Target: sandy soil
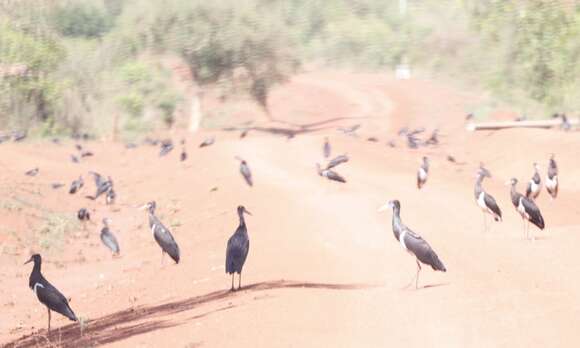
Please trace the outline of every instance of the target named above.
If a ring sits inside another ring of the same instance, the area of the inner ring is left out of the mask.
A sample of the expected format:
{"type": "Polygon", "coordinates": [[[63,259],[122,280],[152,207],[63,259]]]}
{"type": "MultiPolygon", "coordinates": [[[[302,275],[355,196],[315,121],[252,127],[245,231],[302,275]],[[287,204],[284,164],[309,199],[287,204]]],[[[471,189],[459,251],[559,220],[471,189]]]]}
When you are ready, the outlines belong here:
{"type": "Polygon", "coordinates": [[[578,192],[578,134],[541,130],[512,130],[472,134],[464,130],[464,113],[478,97],[428,80],[396,81],[382,74],[318,73],[300,75],[274,93],[271,106],[273,121],[267,121],[252,108],[238,108],[235,118],[240,122],[256,119],[248,136],[240,140],[238,131],[206,131],[194,135],[170,134],[176,142],[186,136],[189,158],[185,163],[178,162],[179,146],[166,157],[158,158],[158,148],[145,145],[126,150],[122,144],[93,142],[83,144],[97,155],[78,164],[69,162],[74,143],[0,144],[0,247],[0,341],[7,347],[63,346],[174,347],[420,347],[429,346],[448,347],[579,346],[577,328],[580,315],[580,286],[576,247],[580,242],[578,192]],[[86,322],[83,329],[58,315],[53,315],[53,333],[47,336],[45,310],[27,286],[31,265],[21,266],[31,253],[40,250],[37,240],[44,220],[56,216],[73,216],[81,206],[91,209],[93,222],[84,232],[79,225],[44,252],[43,274],[71,300],[71,306],[86,322]],[[522,240],[522,222],[512,207],[505,181],[513,176],[520,178],[520,191],[531,176],[534,160],[545,166],[550,153],[556,153],[561,174],[561,195],[552,203],[544,191],[537,200],[548,226],[534,243],[522,240]],[[403,288],[414,275],[416,264],[392,236],[390,212],[376,213],[379,206],[394,197],[402,201],[402,219],[432,245],[449,270],[445,274],[423,267],[419,290],[403,288]],[[224,274],[225,243],[237,226],[235,207],[242,203],[254,214],[247,219],[252,248],[244,268],[244,291],[229,293],[230,278],[224,274]],[[182,263],[161,265],[161,253],[147,227],[146,214],[136,208],[150,200],[157,200],[159,218],[170,227],[182,250],[182,263]],[[497,199],[505,218],[484,234],[482,216],[473,197],[474,174],[481,160],[495,175],[483,185],[497,199]],[[348,153],[352,160],[337,170],[348,179],[347,185],[327,181],[316,174],[315,163],[321,160],[323,136],[329,136],[334,154],[348,153]],[[442,145],[410,150],[396,134],[400,126],[440,128],[442,145]],[[95,191],[87,172],[93,170],[113,176],[119,198],[114,208],[83,198],[95,191]],[[112,258],[99,241],[100,219],[109,216],[121,245],[122,257],[112,258]],[[415,172],[423,155],[431,157],[431,175],[423,191],[415,189],[415,172]],[[242,181],[234,155],[246,158],[254,174],[255,186],[251,189],[242,181]],[[87,182],[81,194],[68,195],[68,185],[81,173],[87,182]],[[341,134],[335,128],[362,123],[358,138],[341,134]],[[215,145],[200,150],[196,145],[209,134],[217,136],[215,145]],[[25,170],[40,167],[38,177],[23,176],[25,170]],[[50,182],[65,182],[67,186],[53,191],[50,182]],[[461,165],[446,161],[446,155],[453,155],[461,165]],[[390,139],[398,141],[395,149],[385,145],[390,139]],[[373,135],[379,142],[365,141],[373,135]]]}

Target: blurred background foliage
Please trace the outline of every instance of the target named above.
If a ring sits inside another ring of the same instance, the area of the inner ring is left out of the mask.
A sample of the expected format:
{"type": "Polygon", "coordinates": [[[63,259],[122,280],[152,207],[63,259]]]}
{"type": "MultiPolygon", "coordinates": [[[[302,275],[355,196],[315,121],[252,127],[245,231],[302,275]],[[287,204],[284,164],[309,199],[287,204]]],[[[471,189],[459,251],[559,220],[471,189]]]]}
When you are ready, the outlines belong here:
{"type": "Polygon", "coordinates": [[[247,95],[268,111],[268,95],[271,90],[305,67],[332,66],[360,71],[372,70],[390,74],[396,65],[408,62],[419,75],[445,78],[481,91],[521,112],[544,117],[555,111],[574,112],[580,105],[580,78],[578,60],[580,52],[580,5],[575,1],[519,0],[418,0],[396,1],[372,0],[289,0],[281,1],[259,0],[235,1],[168,0],[162,1],[123,0],[0,0],[0,129],[30,129],[44,135],[109,134],[116,121],[123,132],[138,132],[177,125],[177,113],[184,108],[184,88],[177,75],[185,73],[175,68],[175,60],[186,68],[186,73],[201,90],[219,87],[224,96],[247,95]],[[408,3],[406,11],[399,9],[402,2],[408,3]]]}

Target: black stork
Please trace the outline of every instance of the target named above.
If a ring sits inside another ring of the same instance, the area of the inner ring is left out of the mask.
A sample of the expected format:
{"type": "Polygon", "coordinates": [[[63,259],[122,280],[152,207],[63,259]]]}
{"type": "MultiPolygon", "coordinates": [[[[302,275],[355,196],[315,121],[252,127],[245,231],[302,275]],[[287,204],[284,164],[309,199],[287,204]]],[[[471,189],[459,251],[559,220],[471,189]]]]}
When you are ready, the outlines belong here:
{"type": "Polygon", "coordinates": [[[205,138],[201,144],[200,142],[199,148],[206,147],[211,145],[214,144],[215,140],[215,138],[214,136],[210,136],[212,137],[205,138]]]}
{"type": "Polygon", "coordinates": [[[529,240],[529,221],[540,229],[543,230],[545,226],[543,218],[539,209],[532,199],[526,197],[520,193],[516,191],[516,186],[518,181],[516,178],[512,178],[509,183],[511,185],[511,189],[510,194],[512,203],[522,218],[524,225],[524,230],[525,238],[529,240]]]}
{"type": "Polygon", "coordinates": [[[247,184],[251,187],[253,186],[253,182],[252,175],[251,171],[246,161],[238,157],[236,157],[240,162],[240,172],[247,184]]]}
{"type": "Polygon", "coordinates": [[[39,173],[39,169],[37,166],[36,168],[29,170],[25,172],[25,175],[30,176],[35,176],[39,173]]]}
{"type": "Polygon", "coordinates": [[[527,186],[526,193],[526,198],[532,199],[536,199],[540,193],[541,189],[541,177],[539,173],[539,166],[537,163],[533,163],[534,170],[534,174],[530,180],[527,186]]]}
{"type": "Polygon", "coordinates": [[[423,187],[426,182],[428,177],[429,167],[429,161],[427,157],[423,155],[422,162],[422,163],[418,170],[417,175],[417,188],[420,189],[423,187]]]}
{"type": "Polygon", "coordinates": [[[117,239],[111,231],[109,226],[112,220],[108,218],[103,218],[102,222],[104,227],[101,229],[100,238],[103,244],[111,251],[113,256],[118,256],[120,253],[120,248],[117,239]]]}
{"type": "Polygon", "coordinates": [[[25,264],[32,262],[34,262],[34,266],[29,279],[29,286],[35,293],[39,301],[47,307],[48,313],[48,332],[50,332],[51,311],[54,311],[63,315],[72,321],[79,321],[71,308],[65,296],[61,293],[51,284],[45,279],[41,272],[41,266],[42,260],[40,254],[34,254],[25,264]]]}
{"type": "Polygon", "coordinates": [[[345,154],[344,155],[340,155],[336,157],[329,161],[326,167],[327,171],[329,169],[331,169],[343,163],[345,163],[349,161],[349,157],[345,154]]]}
{"type": "Polygon", "coordinates": [[[319,163],[316,163],[317,171],[320,176],[325,177],[330,180],[339,182],[344,183],[346,183],[346,179],[333,170],[327,169],[322,169],[319,163]]]}
{"type": "Polygon", "coordinates": [[[379,209],[379,212],[389,209],[393,210],[392,226],[393,232],[395,237],[406,251],[416,256],[417,270],[416,276],[414,277],[416,288],[418,288],[418,280],[421,269],[421,263],[431,266],[436,271],[446,272],[446,268],[430,245],[419,235],[414,232],[401,222],[400,213],[401,208],[399,200],[394,200],[388,202],[379,209]]]}
{"type": "Polygon", "coordinates": [[[477,174],[477,177],[474,190],[475,197],[477,204],[483,212],[484,222],[484,232],[487,231],[487,214],[489,214],[493,217],[495,221],[502,221],[502,213],[493,196],[484,191],[482,187],[482,183],[485,177],[491,177],[491,174],[485,168],[481,167],[477,174]]]}
{"type": "Polygon", "coordinates": [[[546,178],[545,185],[547,191],[550,195],[552,200],[556,198],[558,194],[558,169],[554,154],[552,154],[549,161],[547,174],[546,178]]]}
{"type": "Polygon", "coordinates": [[[74,194],[80,190],[83,187],[84,183],[82,176],[78,176],[80,177],[72,182],[69,190],[69,194],[74,194]]]}
{"type": "Polygon", "coordinates": [[[324,158],[329,158],[331,154],[331,145],[330,145],[328,137],[325,137],[325,139],[323,147],[323,152],[324,158]]]}
{"type": "Polygon", "coordinates": [[[239,225],[234,234],[229,239],[227,243],[225,269],[226,273],[232,275],[231,291],[235,291],[234,286],[234,274],[238,273],[239,277],[238,290],[241,290],[241,273],[249,251],[249,239],[244,217],[244,213],[246,214],[253,215],[243,206],[238,206],[237,211],[239,218],[239,225]]]}
{"type": "Polygon", "coordinates": [[[85,229],[86,228],[85,223],[89,221],[90,221],[90,215],[89,211],[85,208],[82,208],[78,210],[77,215],[78,220],[82,222],[83,224],[83,229],[85,229]]]}
{"type": "Polygon", "coordinates": [[[106,181],[99,173],[93,172],[89,172],[94,178],[96,188],[96,192],[94,196],[87,196],[85,197],[90,199],[95,200],[100,196],[105,193],[109,192],[112,188],[112,181],[110,177],[106,181]]]}
{"type": "Polygon", "coordinates": [[[166,252],[178,265],[180,258],[180,251],[178,246],[169,229],[165,227],[155,215],[156,203],[155,201],[151,201],[145,205],[142,209],[147,209],[148,213],[149,223],[150,229],[156,241],[162,250],[162,265],[163,263],[164,256],[166,252]]]}

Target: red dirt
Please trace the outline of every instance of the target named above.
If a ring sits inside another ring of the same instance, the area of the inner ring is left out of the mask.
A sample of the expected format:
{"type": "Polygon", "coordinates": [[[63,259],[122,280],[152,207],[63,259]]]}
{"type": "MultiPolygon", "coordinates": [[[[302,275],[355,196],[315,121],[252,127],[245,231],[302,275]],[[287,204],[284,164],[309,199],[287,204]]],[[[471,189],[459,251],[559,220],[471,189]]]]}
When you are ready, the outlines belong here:
{"type": "MultiPolygon", "coordinates": [[[[462,128],[466,107],[478,97],[427,80],[396,81],[382,74],[331,73],[302,74],[277,90],[270,101],[274,122],[256,121],[257,130],[240,140],[238,132],[207,131],[192,135],[172,134],[175,141],[187,136],[190,159],[184,164],[178,162],[179,146],[166,157],[158,158],[158,149],[145,145],[131,151],[116,143],[89,142],[85,145],[97,155],[76,165],[68,160],[74,144],[25,143],[0,145],[0,216],[2,220],[0,268],[0,342],[9,347],[112,345],[122,347],[196,346],[215,347],[317,347],[440,346],[444,347],[579,346],[576,322],[580,314],[580,286],[576,247],[580,243],[578,194],[577,134],[542,130],[515,130],[469,133],[462,128]],[[60,251],[44,252],[43,274],[69,298],[76,313],[88,321],[82,336],[78,325],[54,314],[52,335],[46,336],[46,312],[26,285],[31,266],[21,266],[32,251],[40,250],[33,237],[44,216],[56,213],[73,215],[82,205],[91,209],[96,225],[88,225],[88,237],[76,230],[65,238],[60,251]],[[505,181],[512,176],[519,177],[521,191],[532,173],[532,161],[545,165],[551,152],[556,153],[562,176],[560,197],[551,203],[543,191],[538,202],[548,226],[533,244],[522,239],[522,223],[510,203],[505,181]],[[403,289],[415,273],[415,261],[401,249],[391,233],[391,214],[375,212],[387,199],[401,199],[403,221],[429,241],[449,270],[442,274],[424,266],[419,290],[403,289]],[[234,208],[243,203],[253,214],[247,220],[252,247],[244,271],[244,291],[229,293],[230,278],[224,274],[225,244],[238,223],[234,208]],[[135,207],[156,199],[160,218],[171,228],[182,250],[181,264],[160,266],[161,254],[147,227],[146,214],[135,207]],[[497,199],[505,219],[483,234],[481,213],[473,198],[474,173],[481,160],[495,175],[483,185],[497,199]],[[349,180],[343,186],[317,176],[314,165],[321,159],[322,137],[329,136],[335,154],[347,152],[352,161],[336,169],[349,180]],[[440,127],[443,144],[435,148],[408,149],[395,134],[400,126],[440,127]],[[95,189],[86,171],[93,170],[113,176],[119,198],[115,210],[83,197],[95,189]],[[121,245],[121,258],[113,258],[99,242],[100,219],[108,215],[121,245]],[[431,177],[422,191],[415,189],[415,171],[423,154],[432,158],[431,177]],[[240,177],[236,155],[246,158],[254,174],[255,186],[249,189],[240,177]],[[87,184],[80,194],[68,195],[68,185],[81,173],[87,184]],[[358,138],[335,132],[336,127],[362,123],[358,138]],[[196,145],[209,133],[218,136],[215,145],[200,150],[196,145]],[[291,140],[273,133],[283,129],[297,133],[291,140]],[[37,166],[41,173],[32,179],[22,173],[37,166]],[[49,187],[54,180],[68,184],[57,191],[49,187]],[[449,153],[465,165],[452,164],[445,159],[449,153]],[[395,138],[399,146],[393,150],[384,143],[395,138]],[[380,143],[366,142],[368,136],[379,137],[380,143]]],[[[256,109],[238,109],[236,120],[252,119],[256,109]]]]}

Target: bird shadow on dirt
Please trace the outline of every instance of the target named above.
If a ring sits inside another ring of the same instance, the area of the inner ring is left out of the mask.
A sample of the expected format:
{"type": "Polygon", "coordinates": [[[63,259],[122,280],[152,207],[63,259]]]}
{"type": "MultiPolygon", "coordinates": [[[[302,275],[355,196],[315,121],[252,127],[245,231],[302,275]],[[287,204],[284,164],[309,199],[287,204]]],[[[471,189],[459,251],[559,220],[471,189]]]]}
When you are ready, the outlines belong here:
{"type": "Polygon", "coordinates": [[[57,329],[53,329],[49,335],[45,328],[3,345],[8,348],[26,348],[44,346],[65,347],[96,346],[113,343],[134,336],[183,324],[190,320],[200,319],[209,315],[237,307],[230,302],[224,305],[196,315],[184,321],[167,319],[167,316],[195,309],[205,304],[213,303],[242,296],[249,293],[287,288],[333,290],[353,290],[374,288],[379,285],[367,284],[344,284],[305,282],[285,280],[275,280],[250,284],[237,291],[221,290],[172,302],[157,305],[143,306],[137,306],[87,321],[84,325],[82,336],[80,326],[76,323],[67,325],[57,329]]]}

